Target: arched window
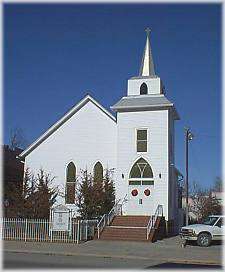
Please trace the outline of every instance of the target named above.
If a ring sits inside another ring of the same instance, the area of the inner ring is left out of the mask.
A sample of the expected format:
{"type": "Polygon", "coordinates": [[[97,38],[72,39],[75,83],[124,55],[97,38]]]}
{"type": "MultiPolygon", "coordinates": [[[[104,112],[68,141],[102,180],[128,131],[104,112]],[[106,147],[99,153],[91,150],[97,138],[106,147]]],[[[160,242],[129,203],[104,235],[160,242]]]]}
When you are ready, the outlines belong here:
{"type": "Polygon", "coordinates": [[[136,161],[136,163],[132,166],[129,177],[130,181],[129,180],[129,185],[150,185],[154,184],[153,177],[153,173],[151,167],[145,159],[141,158],[136,161]]]}
{"type": "Polygon", "coordinates": [[[94,167],[94,181],[97,182],[102,182],[103,180],[103,167],[101,163],[99,162],[97,162],[94,167]]]}
{"type": "Polygon", "coordinates": [[[143,95],[148,93],[148,88],[146,84],[147,83],[142,83],[140,87],[140,95],[143,95]]]}
{"type": "Polygon", "coordinates": [[[66,204],[73,204],[75,201],[75,192],[76,174],[76,168],[74,164],[75,163],[70,162],[67,167],[66,174],[66,200],[65,198],[66,204]]]}

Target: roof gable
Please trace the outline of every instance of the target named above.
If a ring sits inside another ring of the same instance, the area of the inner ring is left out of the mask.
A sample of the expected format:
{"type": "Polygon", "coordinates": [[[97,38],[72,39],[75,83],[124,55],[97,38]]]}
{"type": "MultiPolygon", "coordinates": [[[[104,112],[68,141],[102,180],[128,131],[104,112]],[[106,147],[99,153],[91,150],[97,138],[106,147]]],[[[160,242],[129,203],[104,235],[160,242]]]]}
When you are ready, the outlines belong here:
{"type": "Polygon", "coordinates": [[[116,122],[116,118],[107,110],[101,105],[92,97],[89,95],[87,95],[77,104],[71,109],[61,118],[54,124],[44,133],[18,156],[21,158],[26,156],[30,153],[46,139],[51,135],[68,120],[77,112],[89,102],[91,102],[102,111],[111,119],[115,122],[116,122]]]}

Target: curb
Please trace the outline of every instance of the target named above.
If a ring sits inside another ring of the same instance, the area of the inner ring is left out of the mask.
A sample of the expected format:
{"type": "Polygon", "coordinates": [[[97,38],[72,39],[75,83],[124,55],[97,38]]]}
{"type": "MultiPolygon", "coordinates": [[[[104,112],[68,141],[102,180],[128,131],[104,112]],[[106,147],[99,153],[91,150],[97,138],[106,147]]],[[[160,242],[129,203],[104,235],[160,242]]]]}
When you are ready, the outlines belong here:
{"type": "MultiPolygon", "coordinates": [[[[21,253],[40,254],[56,256],[58,255],[63,256],[85,256],[94,257],[111,258],[130,259],[149,260],[152,258],[150,257],[135,256],[129,255],[114,255],[100,254],[86,253],[82,253],[62,252],[64,253],[58,252],[38,251],[18,250],[4,250],[5,253],[21,253]]],[[[220,263],[213,261],[207,261],[184,259],[184,260],[165,258],[154,257],[154,260],[165,262],[177,263],[178,264],[190,264],[203,265],[207,265],[211,266],[216,265],[223,267],[222,263],[220,263]]]]}

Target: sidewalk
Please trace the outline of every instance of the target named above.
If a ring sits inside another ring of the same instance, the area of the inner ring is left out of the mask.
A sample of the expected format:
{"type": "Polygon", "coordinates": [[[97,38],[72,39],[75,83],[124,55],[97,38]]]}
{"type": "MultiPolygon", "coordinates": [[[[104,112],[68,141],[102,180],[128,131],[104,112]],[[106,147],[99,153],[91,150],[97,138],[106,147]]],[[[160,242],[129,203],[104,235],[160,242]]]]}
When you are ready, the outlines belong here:
{"type": "Polygon", "coordinates": [[[112,241],[94,240],[79,244],[53,243],[32,242],[10,241],[3,241],[3,251],[6,252],[35,253],[39,253],[53,255],[82,256],[108,257],[115,258],[149,259],[160,260],[168,262],[200,264],[206,264],[211,265],[215,264],[220,265],[222,264],[222,245],[217,245],[206,248],[203,248],[191,245],[181,249],[179,237],[171,237],[155,243],[116,241],[112,241]]]}

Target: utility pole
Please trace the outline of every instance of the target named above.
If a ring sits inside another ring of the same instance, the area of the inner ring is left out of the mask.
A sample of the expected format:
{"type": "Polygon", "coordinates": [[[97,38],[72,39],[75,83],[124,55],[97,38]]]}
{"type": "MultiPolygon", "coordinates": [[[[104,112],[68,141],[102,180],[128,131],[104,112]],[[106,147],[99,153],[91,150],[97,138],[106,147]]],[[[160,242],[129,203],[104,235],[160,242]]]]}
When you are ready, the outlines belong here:
{"type": "Polygon", "coordinates": [[[185,166],[186,174],[185,183],[186,187],[185,185],[186,193],[186,227],[188,224],[188,215],[189,211],[188,206],[189,190],[188,175],[188,156],[189,158],[188,150],[189,152],[188,147],[189,141],[191,141],[192,140],[194,136],[191,132],[189,128],[185,128],[185,166]]]}

